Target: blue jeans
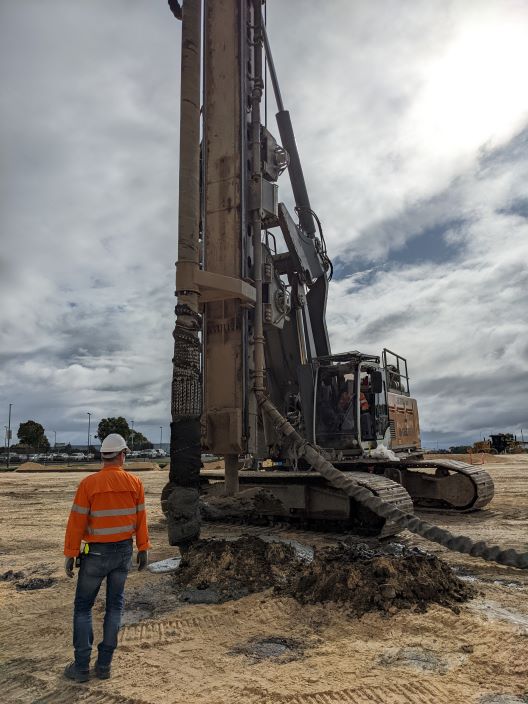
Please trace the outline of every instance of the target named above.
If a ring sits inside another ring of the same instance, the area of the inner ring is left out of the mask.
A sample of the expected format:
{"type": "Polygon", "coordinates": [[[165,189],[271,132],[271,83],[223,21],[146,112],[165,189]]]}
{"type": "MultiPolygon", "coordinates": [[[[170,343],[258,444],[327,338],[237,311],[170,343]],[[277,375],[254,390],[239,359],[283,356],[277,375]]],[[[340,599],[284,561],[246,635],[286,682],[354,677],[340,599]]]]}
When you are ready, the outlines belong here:
{"type": "Polygon", "coordinates": [[[133,549],[132,539],[111,543],[90,543],[90,552],[82,556],[77,584],[74,607],[73,642],[75,653],[75,663],[79,669],[88,670],[93,645],[92,608],[103,580],[106,576],[106,607],[103,630],[103,640],[98,646],[98,665],[104,668],[110,666],[113,654],[117,644],[117,638],[124,606],[124,587],[130,566],[133,549]]]}

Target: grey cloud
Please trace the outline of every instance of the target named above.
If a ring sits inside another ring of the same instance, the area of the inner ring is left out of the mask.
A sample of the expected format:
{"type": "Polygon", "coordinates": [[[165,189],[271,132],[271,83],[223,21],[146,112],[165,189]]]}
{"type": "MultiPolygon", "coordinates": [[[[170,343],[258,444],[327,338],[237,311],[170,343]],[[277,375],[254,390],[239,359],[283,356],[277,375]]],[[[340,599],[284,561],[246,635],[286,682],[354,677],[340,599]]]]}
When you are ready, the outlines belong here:
{"type": "Polygon", "coordinates": [[[367,341],[380,338],[381,336],[390,334],[393,330],[400,329],[413,316],[412,309],[410,308],[398,313],[383,316],[375,318],[364,326],[362,332],[363,335],[367,341]]]}
{"type": "Polygon", "coordinates": [[[510,203],[504,208],[500,209],[499,212],[508,215],[517,215],[528,219],[528,198],[517,198],[510,203]]]}
{"type": "MultiPolygon", "coordinates": [[[[322,216],[330,252],[339,262],[329,301],[329,327],[335,349],[394,347],[409,357],[413,385],[419,397],[424,437],[453,437],[470,422],[464,411],[468,393],[473,399],[472,413],[490,414],[490,426],[523,417],[527,364],[523,307],[526,302],[524,188],[528,175],[526,132],[485,135],[485,143],[449,144],[437,153],[433,127],[413,118],[427,91],[430,65],[444,55],[462,26],[478,27],[482,17],[526,19],[526,10],[515,1],[464,3],[439,0],[419,5],[392,0],[378,2],[334,0],[321,17],[321,4],[312,0],[268,2],[269,34],[286,105],[291,111],[314,209],[322,216]],[[467,370],[480,366],[491,378],[507,367],[518,370],[518,388],[511,387],[508,400],[494,406],[467,370]],[[452,382],[452,400],[438,408],[438,387],[427,387],[439,371],[452,382]]],[[[157,439],[160,425],[168,426],[174,307],[174,264],[177,242],[179,27],[164,2],[90,0],[4,0],[0,9],[1,148],[5,168],[0,175],[1,289],[0,332],[1,336],[0,405],[14,401],[16,420],[34,417],[73,440],[85,441],[87,410],[97,419],[117,413],[135,419],[137,428],[157,439]]],[[[280,197],[292,202],[283,176],[280,197]]],[[[269,100],[269,126],[275,131],[269,100]]]]}

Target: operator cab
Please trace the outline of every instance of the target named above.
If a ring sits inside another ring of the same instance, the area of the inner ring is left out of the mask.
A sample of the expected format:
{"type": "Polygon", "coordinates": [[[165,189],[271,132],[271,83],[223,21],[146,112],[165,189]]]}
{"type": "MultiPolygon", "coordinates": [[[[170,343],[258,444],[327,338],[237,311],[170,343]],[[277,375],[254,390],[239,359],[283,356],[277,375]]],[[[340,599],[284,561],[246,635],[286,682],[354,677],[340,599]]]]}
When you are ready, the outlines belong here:
{"type": "Polygon", "coordinates": [[[386,392],[385,373],[381,367],[379,358],[354,352],[350,353],[319,358],[316,363],[313,420],[313,436],[316,444],[326,449],[342,451],[343,455],[361,455],[364,449],[376,448],[378,441],[384,441],[389,427],[386,392]]]}

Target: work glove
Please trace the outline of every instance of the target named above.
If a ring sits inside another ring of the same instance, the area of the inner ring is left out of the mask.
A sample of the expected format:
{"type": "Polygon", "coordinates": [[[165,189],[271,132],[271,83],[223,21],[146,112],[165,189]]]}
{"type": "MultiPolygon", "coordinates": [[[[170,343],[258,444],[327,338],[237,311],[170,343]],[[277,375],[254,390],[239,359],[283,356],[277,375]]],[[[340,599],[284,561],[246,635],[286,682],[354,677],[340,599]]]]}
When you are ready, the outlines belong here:
{"type": "Polygon", "coordinates": [[[72,557],[65,557],[64,568],[67,576],[71,578],[75,577],[74,576],[74,558],[72,557]]]}
{"type": "Polygon", "coordinates": [[[138,571],[142,571],[143,570],[147,567],[148,563],[148,552],[147,550],[143,550],[138,552],[137,557],[138,571]]]}

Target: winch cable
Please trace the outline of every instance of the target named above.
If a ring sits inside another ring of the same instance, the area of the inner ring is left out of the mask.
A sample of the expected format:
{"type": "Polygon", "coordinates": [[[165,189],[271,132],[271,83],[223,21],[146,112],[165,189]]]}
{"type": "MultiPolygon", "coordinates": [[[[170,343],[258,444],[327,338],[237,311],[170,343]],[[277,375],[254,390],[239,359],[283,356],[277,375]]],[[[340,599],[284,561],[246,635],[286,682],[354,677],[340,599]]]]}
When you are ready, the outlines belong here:
{"type": "Polygon", "coordinates": [[[307,442],[281,414],[265,394],[257,392],[257,399],[260,407],[272,422],[277,432],[294,445],[298,456],[303,458],[335,488],[342,491],[378,516],[386,519],[401,529],[406,529],[430,541],[435,542],[451,550],[481,558],[488,561],[521,569],[528,569],[528,552],[521,553],[513,549],[503,549],[498,546],[489,546],[485,541],[475,541],[467,536],[453,534],[449,531],[422,520],[412,514],[403,511],[377,497],[346,474],[336,468],[311,444],[307,442]]]}

